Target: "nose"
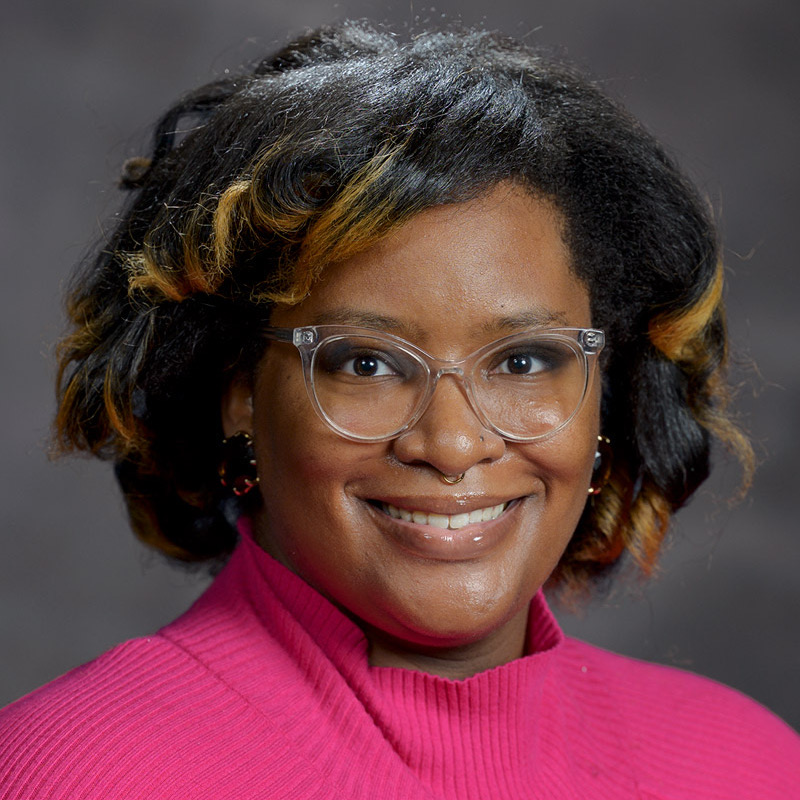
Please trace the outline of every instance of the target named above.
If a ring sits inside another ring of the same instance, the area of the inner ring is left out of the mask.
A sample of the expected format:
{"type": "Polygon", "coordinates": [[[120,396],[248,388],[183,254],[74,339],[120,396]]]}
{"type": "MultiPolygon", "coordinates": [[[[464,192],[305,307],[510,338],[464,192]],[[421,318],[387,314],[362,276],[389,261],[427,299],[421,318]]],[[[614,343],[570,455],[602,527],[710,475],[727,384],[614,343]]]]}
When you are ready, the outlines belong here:
{"type": "Polygon", "coordinates": [[[495,432],[486,428],[476,414],[465,393],[465,388],[458,374],[444,374],[438,382],[430,402],[422,416],[414,426],[394,440],[394,454],[403,463],[429,465],[445,475],[460,475],[479,463],[489,463],[501,458],[505,451],[505,440],[495,432]]]}

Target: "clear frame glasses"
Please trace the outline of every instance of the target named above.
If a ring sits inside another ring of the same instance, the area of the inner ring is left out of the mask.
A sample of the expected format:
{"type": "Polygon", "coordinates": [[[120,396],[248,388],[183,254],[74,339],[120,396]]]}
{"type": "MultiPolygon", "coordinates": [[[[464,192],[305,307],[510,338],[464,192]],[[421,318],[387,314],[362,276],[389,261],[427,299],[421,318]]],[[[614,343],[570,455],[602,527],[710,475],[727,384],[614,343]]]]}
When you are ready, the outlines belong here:
{"type": "Polygon", "coordinates": [[[395,438],[414,425],[424,415],[440,378],[448,375],[460,381],[474,413],[484,426],[510,441],[529,442],[547,437],[564,428],[575,417],[583,402],[606,336],[601,330],[576,328],[535,328],[508,335],[484,346],[460,361],[440,360],[402,338],[378,330],[342,325],[322,325],[293,328],[264,327],[261,333],[270,340],[294,344],[300,353],[308,396],[317,414],[338,434],[353,441],[374,442],[395,438]]]}

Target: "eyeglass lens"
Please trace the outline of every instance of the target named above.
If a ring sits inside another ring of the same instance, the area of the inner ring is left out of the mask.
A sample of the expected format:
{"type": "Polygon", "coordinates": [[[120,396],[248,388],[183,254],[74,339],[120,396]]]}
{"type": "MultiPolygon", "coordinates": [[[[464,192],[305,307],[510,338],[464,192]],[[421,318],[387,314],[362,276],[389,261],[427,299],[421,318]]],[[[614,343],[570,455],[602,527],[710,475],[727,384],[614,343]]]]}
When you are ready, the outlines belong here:
{"type": "MultiPolygon", "coordinates": [[[[512,339],[482,353],[473,363],[468,363],[464,377],[471,403],[478,416],[502,434],[525,440],[545,435],[566,423],[578,408],[584,396],[587,378],[586,358],[577,342],[565,337],[530,334],[512,339]]],[[[396,434],[412,421],[427,401],[435,380],[426,363],[418,354],[377,337],[350,334],[332,336],[323,340],[316,349],[311,367],[312,384],[320,409],[340,431],[361,439],[380,439],[396,434]]]]}

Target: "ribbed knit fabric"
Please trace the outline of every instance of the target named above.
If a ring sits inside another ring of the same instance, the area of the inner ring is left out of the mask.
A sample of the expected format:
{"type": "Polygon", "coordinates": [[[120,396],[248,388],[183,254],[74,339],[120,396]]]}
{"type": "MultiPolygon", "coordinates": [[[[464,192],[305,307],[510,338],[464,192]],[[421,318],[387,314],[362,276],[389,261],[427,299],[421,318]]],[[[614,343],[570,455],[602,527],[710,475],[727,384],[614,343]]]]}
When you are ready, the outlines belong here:
{"type": "Polygon", "coordinates": [[[800,738],[777,718],[740,694],[697,676],[616,656],[563,636],[540,594],[531,604],[528,656],[460,682],[412,671],[368,666],[366,640],[358,627],[317,592],[261,551],[246,534],[226,568],[190,611],[155,636],[128,642],[0,711],[0,798],[202,800],[293,798],[500,800],[507,798],[640,798],[644,800],[777,799],[800,797],[800,738]]]}

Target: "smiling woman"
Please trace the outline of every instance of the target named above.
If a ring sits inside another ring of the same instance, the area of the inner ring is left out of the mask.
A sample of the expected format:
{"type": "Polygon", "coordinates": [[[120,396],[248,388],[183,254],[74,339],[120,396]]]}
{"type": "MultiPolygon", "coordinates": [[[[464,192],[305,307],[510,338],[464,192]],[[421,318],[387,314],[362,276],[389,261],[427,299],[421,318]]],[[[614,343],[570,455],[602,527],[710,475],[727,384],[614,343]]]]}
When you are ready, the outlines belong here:
{"type": "MultiPolygon", "coordinates": [[[[517,381],[512,388],[509,412],[531,427],[531,441],[512,442],[478,416],[456,372],[443,375],[415,423],[399,430],[395,422],[381,441],[348,441],[308,403],[300,361],[291,347],[270,346],[257,368],[253,387],[235,383],[223,404],[223,425],[227,436],[241,429],[253,434],[264,503],[254,517],[256,540],[270,554],[372,630],[371,663],[413,665],[422,647],[427,671],[460,679],[523,655],[529,601],[555,568],[585,508],[599,429],[600,379],[594,371],[587,391],[583,370],[569,425],[544,431],[540,413],[527,414],[517,381]],[[481,511],[481,519],[452,531],[453,516],[481,511]],[[456,487],[440,481],[441,476],[464,475],[456,487]],[[412,520],[396,519],[387,508],[403,509],[412,520]]],[[[328,319],[383,320],[380,330],[408,338],[441,358],[458,359],[518,330],[515,319],[557,319],[574,328],[590,327],[590,294],[571,270],[556,209],[522,190],[502,184],[473,201],[426,210],[373,246],[329,268],[302,302],[272,311],[273,323],[294,327],[328,319]]],[[[392,421],[392,396],[406,393],[395,370],[377,381],[377,402],[361,406],[351,380],[345,384],[344,399],[384,424],[392,421]]],[[[477,379],[496,395],[498,378],[483,367],[477,379]]],[[[543,377],[526,377],[535,399],[543,377]]],[[[553,339],[578,363],[568,339],[553,339]]],[[[570,381],[569,369],[554,370],[558,378],[570,381]]],[[[407,418],[414,405],[400,399],[407,418]]],[[[530,331],[540,336],[551,329],[536,327],[530,331]]],[[[545,406],[560,412],[548,395],[545,406]]],[[[370,424],[359,417],[352,425],[370,424]]]]}
{"type": "Polygon", "coordinates": [[[151,157],[127,164],[123,184],[134,193],[113,234],[77,276],[68,302],[73,331],[61,346],[59,444],[113,460],[136,534],[175,559],[207,562],[220,571],[210,589],[184,616],[149,638],[129,642],[8,707],[0,717],[3,798],[230,797],[333,798],[790,798],[799,781],[800,746],[793,732],[757,704],[703,678],[618,657],[563,636],[544,602],[543,586],[576,603],[627,561],[649,572],[673,514],[707,477],[712,436],[737,454],[749,476],[751,450],[726,415],[726,344],[717,240],[704,205],[657,143],[589,81],[512,41],[484,32],[427,33],[406,44],[359,22],[313,33],[246,72],[191,92],[160,120],[151,157]]]}

